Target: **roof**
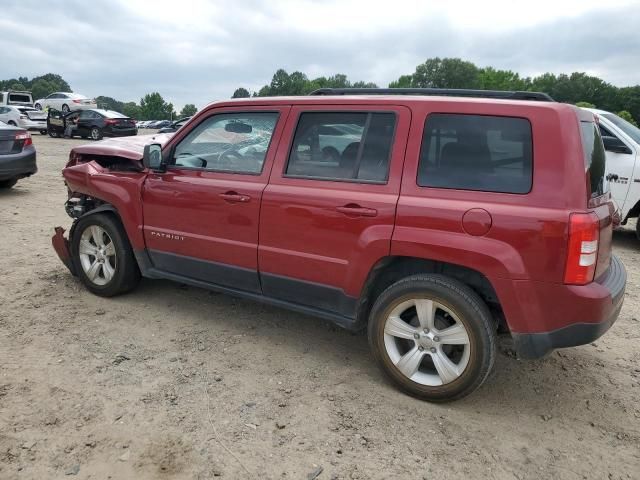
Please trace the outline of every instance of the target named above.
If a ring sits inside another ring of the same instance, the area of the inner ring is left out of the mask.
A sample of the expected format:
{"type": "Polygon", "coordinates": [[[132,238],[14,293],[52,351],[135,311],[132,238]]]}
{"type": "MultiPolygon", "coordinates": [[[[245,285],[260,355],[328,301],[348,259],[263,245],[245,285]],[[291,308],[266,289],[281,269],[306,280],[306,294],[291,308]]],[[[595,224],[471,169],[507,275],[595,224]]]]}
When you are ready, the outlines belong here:
{"type": "Polygon", "coordinates": [[[406,95],[315,95],[313,96],[264,97],[239,98],[217,101],[207,105],[206,110],[213,107],[247,105],[259,106],[278,105],[322,105],[333,104],[352,105],[383,104],[401,106],[409,106],[418,103],[428,104],[433,103],[442,103],[451,104],[455,103],[466,104],[470,103],[488,105],[509,105],[528,108],[543,108],[555,110],[564,110],[568,107],[577,108],[570,105],[557,102],[487,98],[442,96],[406,95]]]}

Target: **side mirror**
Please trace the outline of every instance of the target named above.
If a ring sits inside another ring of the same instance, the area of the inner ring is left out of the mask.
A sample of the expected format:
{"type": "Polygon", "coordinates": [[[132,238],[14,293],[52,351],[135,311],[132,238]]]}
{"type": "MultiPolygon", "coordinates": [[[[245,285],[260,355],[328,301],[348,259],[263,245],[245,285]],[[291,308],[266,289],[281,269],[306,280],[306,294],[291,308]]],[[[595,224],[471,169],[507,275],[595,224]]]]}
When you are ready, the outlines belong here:
{"type": "Polygon", "coordinates": [[[149,144],[144,147],[143,159],[143,163],[144,167],[157,172],[162,172],[166,171],[166,164],[163,159],[162,148],[160,144],[149,144]]]}
{"type": "Polygon", "coordinates": [[[611,136],[603,136],[602,138],[604,145],[605,150],[610,152],[626,154],[631,154],[632,152],[630,148],[625,145],[619,138],[611,136]]]}

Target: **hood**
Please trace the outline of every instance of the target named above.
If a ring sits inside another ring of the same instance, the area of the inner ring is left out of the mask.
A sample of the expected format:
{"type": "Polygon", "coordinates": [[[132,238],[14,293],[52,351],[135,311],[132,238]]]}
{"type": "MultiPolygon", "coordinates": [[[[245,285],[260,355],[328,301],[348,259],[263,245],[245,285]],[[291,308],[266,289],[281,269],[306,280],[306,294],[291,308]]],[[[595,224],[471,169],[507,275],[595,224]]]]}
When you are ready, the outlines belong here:
{"type": "Polygon", "coordinates": [[[141,160],[143,156],[144,146],[153,143],[158,143],[164,146],[173,135],[171,134],[151,134],[149,135],[141,135],[126,137],[112,138],[89,144],[79,146],[72,149],[71,154],[88,155],[92,155],[116,157],[120,157],[132,160],[141,160]]]}

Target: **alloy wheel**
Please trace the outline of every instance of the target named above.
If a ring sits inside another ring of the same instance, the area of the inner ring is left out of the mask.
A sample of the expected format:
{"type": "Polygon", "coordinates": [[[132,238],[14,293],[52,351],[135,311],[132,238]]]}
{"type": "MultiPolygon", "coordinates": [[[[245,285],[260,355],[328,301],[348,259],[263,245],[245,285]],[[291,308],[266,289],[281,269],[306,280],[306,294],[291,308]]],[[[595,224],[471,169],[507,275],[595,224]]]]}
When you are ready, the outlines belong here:
{"type": "Polygon", "coordinates": [[[117,262],[115,246],[111,238],[104,228],[96,225],[93,225],[86,228],[82,234],[79,245],[78,251],[82,268],[88,279],[94,284],[102,286],[110,282],[113,278],[116,272],[117,262]]]}
{"type": "Polygon", "coordinates": [[[463,374],[469,362],[471,345],[466,327],[455,313],[447,306],[434,300],[423,298],[415,298],[402,302],[394,307],[386,319],[384,333],[384,345],[390,360],[403,375],[412,381],[425,386],[440,386],[453,382],[463,374]]]}

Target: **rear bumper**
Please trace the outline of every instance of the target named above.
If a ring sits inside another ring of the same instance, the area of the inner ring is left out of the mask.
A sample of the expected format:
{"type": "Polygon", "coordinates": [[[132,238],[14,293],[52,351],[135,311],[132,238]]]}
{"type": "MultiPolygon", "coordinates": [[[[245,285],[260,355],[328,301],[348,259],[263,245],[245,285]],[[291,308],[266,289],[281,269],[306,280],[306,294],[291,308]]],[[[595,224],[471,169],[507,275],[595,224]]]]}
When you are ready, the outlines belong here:
{"type": "Polygon", "coordinates": [[[0,181],[15,178],[22,178],[37,173],[36,156],[36,150],[32,147],[28,147],[20,153],[4,155],[0,155],[0,181]]]}
{"type": "Polygon", "coordinates": [[[612,255],[611,266],[607,271],[597,282],[581,287],[564,287],[570,289],[572,298],[567,300],[571,302],[570,307],[583,303],[589,307],[590,315],[583,318],[577,319],[572,323],[557,329],[547,331],[530,333],[512,332],[516,351],[520,357],[529,359],[542,357],[554,349],[577,346],[589,343],[602,336],[613,324],[617,319],[623,304],[627,276],[625,268],[621,261],[616,257],[612,255]]]}
{"type": "Polygon", "coordinates": [[[20,127],[30,131],[36,131],[47,130],[47,125],[46,120],[41,121],[27,120],[22,120],[18,123],[20,123],[20,127]]]}
{"type": "Polygon", "coordinates": [[[108,137],[118,137],[133,136],[137,135],[137,129],[134,128],[130,129],[120,129],[105,128],[103,131],[103,136],[108,137]]]}
{"type": "Polygon", "coordinates": [[[64,237],[65,230],[61,227],[55,227],[55,233],[52,238],[52,245],[58,256],[62,262],[69,270],[73,275],[76,275],[75,269],[71,260],[71,258],[68,239],[64,237]]]}

